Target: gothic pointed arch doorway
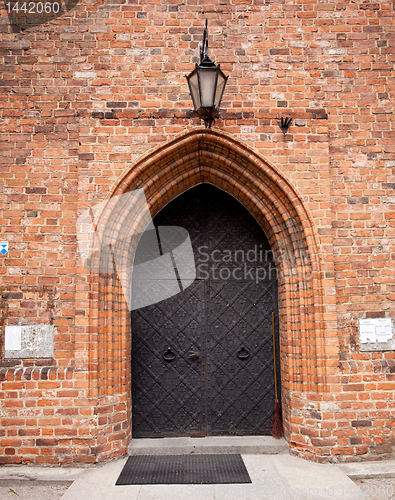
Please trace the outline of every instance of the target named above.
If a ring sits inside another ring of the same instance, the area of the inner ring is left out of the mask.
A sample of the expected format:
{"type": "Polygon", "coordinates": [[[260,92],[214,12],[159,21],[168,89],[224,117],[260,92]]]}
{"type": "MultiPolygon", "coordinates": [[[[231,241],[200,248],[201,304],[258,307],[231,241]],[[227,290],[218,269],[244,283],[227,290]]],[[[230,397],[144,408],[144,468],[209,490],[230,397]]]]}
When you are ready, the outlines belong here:
{"type": "MultiPolygon", "coordinates": [[[[264,230],[275,256],[278,279],[279,338],[281,359],[282,409],[285,437],[295,453],[314,459],[316,454],[327,452],[324,444],[312,437],[320,430],[321,415],[317,409],[328,388],[332,368],[337,361],[336,322],[333,316],[333,256],[330,244],[317,233],[317,225],[329,223],[320,207],[313,213],[309,207],[309,202],[302,197],[287,175],[241,141],[222,131],[210,129],[187,130],[135,160],[115,184],[110,197],[121,195],[137,189],[143,190],[152,215],[156,215],[173,200],[197,185],[207,182],[227,193],[243,205],[264,230]]],[[[123,293],[122,277],[114,273],[92,278],[90,285],[92,306],[92,321],[89,356],[89,376],[92,395],[98,397],[99,426],[111,443],[99,452],[106,456],[124,452],[130,440],[135,410],[132,398],[131,327],[130,322],[131,314],[123,293]]],[[[102,222],[105,232],[102,243],[110,245],[130,211],[125,204],[125,215],[114,220],[107,212],[103,213],[102,222]]],[[[136,228],[144,230],[140,221],[136,221],[136,228]]]]}
{"type": "MultiPolygon", "coordinates": [[[[243,205],[230,195],[210,184],[199,184],[180,195],[160,211],[153,221],[157,227],[176,226],[186,228],[191,239],[196,268],[196,278],[192,284],[175,295],[159,302],[133,311],[131,317],[132,343],[132,402],[133,406],[132,437],[200,436],[209,435],[269,435],[275,402],[273,344],[273,319],[278,342],[277,272],[270,245],[263,230],[243,205]]],[[[145,245],[140,244],[136,253],[136,259],[144,259],[145,245]]]]}

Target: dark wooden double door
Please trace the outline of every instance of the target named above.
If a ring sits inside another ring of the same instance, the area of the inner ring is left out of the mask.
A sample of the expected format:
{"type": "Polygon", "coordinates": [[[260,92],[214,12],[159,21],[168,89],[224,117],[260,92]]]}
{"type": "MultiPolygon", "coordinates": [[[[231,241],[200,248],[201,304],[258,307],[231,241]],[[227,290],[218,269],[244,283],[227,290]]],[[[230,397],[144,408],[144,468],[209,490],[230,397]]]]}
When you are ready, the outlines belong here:
{"type": "Polygon", "coordinates": [[[202,184],[189,190],[166,206],[154,219],[155,226],[180,226],[188,230],[192,244],[197,271],[195,281],[180,293],[160,302],[132,312],[132,431],[134,437],[229,435],[269,435],[274,405],[274,377],[272,317],[274,311],[276,337],[277,333],[277,283],[275,267],[266,236],[255,220],[237,200],[215,187],[202,184]]]}

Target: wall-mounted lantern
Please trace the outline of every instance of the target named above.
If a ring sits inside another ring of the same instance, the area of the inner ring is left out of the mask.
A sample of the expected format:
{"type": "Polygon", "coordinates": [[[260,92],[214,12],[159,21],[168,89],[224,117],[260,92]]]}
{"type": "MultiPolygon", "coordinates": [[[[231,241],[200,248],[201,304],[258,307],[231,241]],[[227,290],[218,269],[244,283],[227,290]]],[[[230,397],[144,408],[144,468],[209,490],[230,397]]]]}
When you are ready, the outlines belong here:
{"type": "Polygon", "coordinates": [[[194,111],[198,113],[204,121],[206,128],[210,128],[215,121],[221,101],[228,77],[224,75],[218,63],[217,67],[210,59],[208,55],[208,39],[207,18],[203,38],[203,42],[200,53],[200,63],[196,65],[194,70],[186,77],[188,82],[189,88],[194,106],[194,111]]]}

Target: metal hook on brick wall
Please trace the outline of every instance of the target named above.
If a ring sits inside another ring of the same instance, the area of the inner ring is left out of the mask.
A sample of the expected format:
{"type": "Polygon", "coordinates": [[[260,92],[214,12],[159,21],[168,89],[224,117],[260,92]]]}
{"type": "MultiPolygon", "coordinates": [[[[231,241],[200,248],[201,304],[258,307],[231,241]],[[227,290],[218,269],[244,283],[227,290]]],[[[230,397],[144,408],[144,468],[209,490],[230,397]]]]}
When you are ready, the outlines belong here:
{"type": "Polygon", "coordinates": [[[289,116],[287,117],[281,117],[281,120],[277,122],[281,129],[284,135],[285,134],[286,134],[292,122],[292,118],[289,116]]]}

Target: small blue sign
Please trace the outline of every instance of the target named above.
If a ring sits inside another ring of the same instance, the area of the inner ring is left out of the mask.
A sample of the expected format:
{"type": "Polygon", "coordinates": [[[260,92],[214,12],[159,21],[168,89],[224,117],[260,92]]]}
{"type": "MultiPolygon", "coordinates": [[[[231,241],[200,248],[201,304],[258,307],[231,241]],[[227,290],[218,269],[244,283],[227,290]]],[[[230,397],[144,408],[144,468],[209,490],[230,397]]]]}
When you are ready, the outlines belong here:
{"type": "Polygon", "coordinates": [[[8,241],[4,241],[0,242],[0,254],[4,256],[8,253],[8,241]]]}

